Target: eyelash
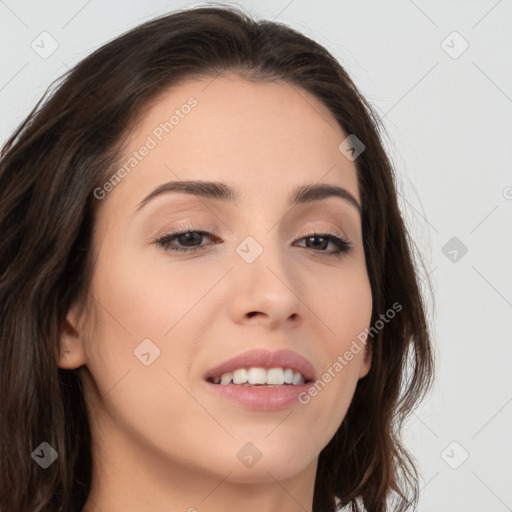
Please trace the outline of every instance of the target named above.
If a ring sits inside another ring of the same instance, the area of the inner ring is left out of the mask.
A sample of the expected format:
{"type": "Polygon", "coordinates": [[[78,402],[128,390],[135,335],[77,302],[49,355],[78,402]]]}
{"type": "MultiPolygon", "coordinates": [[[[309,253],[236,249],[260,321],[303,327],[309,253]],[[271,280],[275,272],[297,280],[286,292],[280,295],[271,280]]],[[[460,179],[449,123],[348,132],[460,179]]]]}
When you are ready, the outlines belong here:
{"type": "MultiPolygon", "coordinates": [[[[211,240],[214,238],[209,232],[198,230],[191,226],[181,226],[159,238],[154,243],[159,247],[163,248],[165,252],[171,251],[178,252],[191,253],[205,249],[206,245],[184,248],[170,246],[170,242],[181,235],[192,233],[196,233],[211,240]]],[[[347,240],[334,231],[327,230],[322,232],[317,231],[297,239],[300,241],[310,238],[319,237],[325,238],[328,242],[331,242],[339,248],[334,252],[316,251],[330,257],[336,257],[340,258],[352,250],[352,243],[347,240]]],[[[215,244],[220,243],[217,241],[215,244]]]]}

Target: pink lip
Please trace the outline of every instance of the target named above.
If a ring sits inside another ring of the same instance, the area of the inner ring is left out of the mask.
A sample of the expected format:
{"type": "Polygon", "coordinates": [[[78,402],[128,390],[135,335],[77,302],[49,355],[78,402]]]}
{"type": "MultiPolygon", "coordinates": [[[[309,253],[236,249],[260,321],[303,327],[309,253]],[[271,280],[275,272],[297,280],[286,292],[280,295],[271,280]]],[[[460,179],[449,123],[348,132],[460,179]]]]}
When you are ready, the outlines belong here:
{"type": "Polygon", "coordinates": [[[315,371],[313,365],[306,359],[295,352],[288,350],[271,351],[262,349],[255,349],[246,352],[223,363],[211,369],[205,374],[204,379],[220,377],[222,374],[243,368],[255,367],[268,369],[280,367],[284,369],[290,368],[302,374],[307,381],[315,381],[315,371]]]}
{"type": "Polygon", "coordinates": [[[306,396],[309,388],[315,384],[309,383],[301,385],[286,385],[274,387],[252,386],[248,386],[229,384],[230,385],[214,384],[207,381],[202,381],[202,383],[210,391],[216,395],[242,406],[263,411],[269,411],[278,410],[299,403],[301,398],[306,396]]]}
{"type": "Polygon", "coordinates": [[[266,411],[281,409],[298,403],[301,394],[305,395],[315,379],[315,370],[312,364],[306,359],[293,351],[287,350],[270,351],[261,349],[254,349],[231,359],[211,369],[205,374],[203,383],[208,390],[223,398],[249,408],[266,411]],[[254,367],[269,369],[279,367],[285,369],[289,368],[300,373],[306,379],[306,383],[301,385],[286,385],[273,387],[257,386],[247,386],[231,384],[226,385],[210,383],[208,379],[218,377],[225,373],[239,369],[254,367]]]}

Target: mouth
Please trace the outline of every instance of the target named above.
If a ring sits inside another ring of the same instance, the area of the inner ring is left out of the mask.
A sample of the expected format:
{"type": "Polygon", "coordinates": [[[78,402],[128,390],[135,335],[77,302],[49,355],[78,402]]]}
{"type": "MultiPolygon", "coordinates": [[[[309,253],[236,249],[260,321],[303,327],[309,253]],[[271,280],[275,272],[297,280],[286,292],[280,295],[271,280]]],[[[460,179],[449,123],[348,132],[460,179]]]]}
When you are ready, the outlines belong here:
{"type": "Polygon", "coordinates": [[[272,387],[295,386],[306,384],[312,382],[312,379],[307,379],[299,372],[291,368],[276,367],[267,369],[259,367],[251,367],[247,368],[240,368],[230,372],[226,372],[215,377],[210,377],[206,379],[209,383],[223,386],[232,385],[247,387],[272,387]]]}
{"type": "Polygon", "coordinates": [[[229,360],[209,370],[203,377],[206,390],[227,403],[250,410],[267,412],[280,410],[297,405],[301,400],[301,396],[307,393],[311,384],[315,379],[315,368],[307,359],[293,351],[287,350],[270,351],[261,349],[256,349],[244,353],[229,360]]]}
{"type": "Polygon", "coordinates": [[[229,360],[209,370],[204,376],[204,380],[212,384],[223,385],[232,385],[250,387],[264,387],[297,386],[315,381],[315,370],[312,364],[307,359],[293,351],[287,350],[270,351],[261,349],[256,349],[244,353],[229,360]]]}
{"type": "Polygon", "coordinates": [[[295,407],[300,403],[304,404],[303,397],[307,394],[311,384],[306,383],[300,384],[252,384],[247,383],[239,384],[227,383],[229,384],[213,383],[210,379],[204,382],[207,391],[211,393],[224,403],[228,403],[238,408],[255,411],[268,412],[286,409],[290,407],[295,407]]]}

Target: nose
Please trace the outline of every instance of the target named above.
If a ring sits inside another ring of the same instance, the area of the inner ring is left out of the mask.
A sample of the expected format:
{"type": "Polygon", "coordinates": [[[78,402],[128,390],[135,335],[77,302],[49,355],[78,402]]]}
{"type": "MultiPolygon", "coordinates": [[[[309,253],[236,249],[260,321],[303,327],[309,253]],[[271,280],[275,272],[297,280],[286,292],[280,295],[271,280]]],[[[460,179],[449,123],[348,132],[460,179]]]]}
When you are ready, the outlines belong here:
{"type": "Polygon", "coordinates": [[[300,280],[290,263],[286,261],[284,253],[278,242],[267,239],[262,254],[250,263],[240,258],[237,262],[231,277],[232,281],[230,311],[233,322],[242,325],[262,325],[269,329],[297,326],[303,322],[305,304],[300,296],[300,280]]]}

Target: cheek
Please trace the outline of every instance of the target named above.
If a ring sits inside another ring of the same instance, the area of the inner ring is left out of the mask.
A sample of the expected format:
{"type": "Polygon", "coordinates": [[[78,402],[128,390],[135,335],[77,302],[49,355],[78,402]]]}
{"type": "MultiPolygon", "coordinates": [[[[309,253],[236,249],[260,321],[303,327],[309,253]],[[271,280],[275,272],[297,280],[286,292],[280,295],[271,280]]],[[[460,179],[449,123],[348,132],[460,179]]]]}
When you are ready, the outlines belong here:
{"type": "Polygon", "coordinates": [[[364,360],[366,347],[362,335],[370,325],[372,312],[372,293],[364,262],[358,261],[352,265],[348,265],[333,278],[325,281],[321,293],[316,293],[316,312],[321,321],[318,325],[324,325],[322,373],[319,375],[313,390],[303,397],[303,404],[313,410],[319,430],[317,434],[327,442],[335,433],[344,418],[352,400],[364,360]]]}
{"type": "MultiPolygon", "coordinates": [[[[322,321],[326,331],[325,337],[327,350],[333,357],[346,350],[354,339],[370,324],[372,312],[372,290],[364,264],[364,260],[360,259],[349,262],[339,270],[323,277],[316,275],[318,281],[317,290],[315,294],[315,312],[322,321]]],[[[314,290],[312,282],[309,289],[314,290]]]]}
{"type": "Polygon", "coordinates": [[[326,379],[332,378],[332,382],[337,382],[333,387],[340,389],[341,393],[346,392],[346,387],[354,391],[362,369],[366,368],[365,357],[367,353],[366,334],[371,322],[372,310],[372,295],[371,286],[365,271],[348,276],[337,299],[337,312],[333,314],[331,321],[336,335],[332,336],[328,348],[330,359],[327,368],[329,374],[326,379]]]}
{"type": "Polygon", "coordinates": [[[185,276],[177,274],[170,283],[165,281],[163,272],[149,266],[135,265],[133,259],[117,255],[116,261],[105,259],[97,264],[93,285],[96,315],[92,335],[87,341],[87,364],[93,380],[88,379],[89,401],[100,424],[109,428],[119,428],[153,449],[164,449],[187,461],[187,443],[173,441],[175,433],[179,439],[186,439],[186,425],[205,423],[205,412],[186,391],[189,387],[187,377],[194,348],[193,333],[187,313],[210,285],[206,281],[189,287],[185,276]],[[203,292],[197,290],[202,283],[203,292]]]}
{"type": "Polygon", "coordinates": [[[165,392],[172,379],[169,372],[183,383],[188,377],[201,332],[211,324],[212,315],[206,310],[212,302],[201,299],[218,280],[218,273],[204,272],[199,279],[192,269],[186,270],[161,258],[157,265],[127,252],[118,251],[113,259],[106,256],[114,249],[105,245],[102,249],[102,259],[98,260],[92,286],[96,316],[93,326],[94,331],[87,344],[87,363],[101,396],[120,381],[129,372],[125,380],[141,382],[135,386],[134,396],[140,392],[140,399],[144,401],[144,393],[165,392]]]}
{"type": "Polygon", "coordinates": [[[192,268],[181,266],[171,260],[172,256],[160,255],[158,259],[142,258],[139,254],[127,252],[124,254],[117,254],[115,261],[106,260],[98,266],[94,284],[96,292],[101,299],[101,304],[111,317],[104,320],[115,329],[125,333],[129,332],[132,340],[150,338],[162,339],[170,337],[170,333],[197,305],[201,298],[219,277],[208,272],[203,272],[199,278],[192,268]]]}

